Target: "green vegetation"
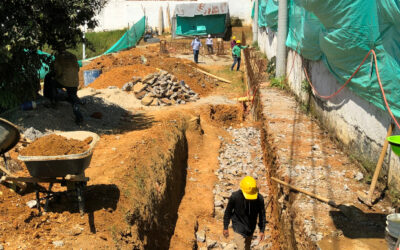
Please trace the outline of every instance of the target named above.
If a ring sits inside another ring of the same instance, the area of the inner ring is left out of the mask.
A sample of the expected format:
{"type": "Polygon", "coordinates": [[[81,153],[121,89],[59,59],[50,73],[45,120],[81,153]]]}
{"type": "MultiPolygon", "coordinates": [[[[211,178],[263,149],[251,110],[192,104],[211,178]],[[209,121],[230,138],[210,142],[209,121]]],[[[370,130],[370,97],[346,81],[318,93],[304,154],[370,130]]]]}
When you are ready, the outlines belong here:
{"type": "Polygon", "coordinates": [[[83,0],[65,1],[61,0],[43,1],[19,0],[2,0],[0,7],[0,14],[1,18],[0,33],[3,37],[0,40],[0,110],[11,108],[24,101],[32,100],[36,98],[37,92],[40,87],[38,73],[41,68],[43,63],[48,63],[52,60],[45,55],[38,54],[37,50],[42,48],[47,44],[52,50],[76,48],[78,43],[85,41],[80,27],[86,24],[89,29],[93,29],[98,24],[94,18],[101,10],[105,4],[105,0],[83,0]]]}
{"type": "Polygon", "coordinates": [[[284,90],[288,89],[287,82],[286,78],[283,76],[284,77],[275,78],[275,77],[270,80],[270,86],[273,87],[278,88],[284,90]]]}
{"type": "Polygon", "coordinates": [[[234,16],[230,18],[232,28],[233,27],[242,27],[243,25],[242,20],[238,17],[234,17],[234,16]]]}
{"type": "Polygon", "coordinates": [[[303,80],[301,86],[301,90],[305,92],[306,93],[311,93],[311,87],[309,82],[307,81],[309,80],[303,80]]]}
{"type": "Polygon", "coordinates": [[[272,57],[270,61],[269,59],[266,69],[266,73],[268,74],[269,79],[273,78],[276,74],[276,57],[272,57]]]}
{"type": "Polygon", "coordinates": [[[254,41],[252,44],[252,47],[256,49],[258,52],[260,49],[258,43],[258,41],[254,41]]]}
{"type": "MultiPolygon", "coordinates": [[[[106,51],[120,39],[126,31],[128,29],[117,30],[100,32],[94,32],[86,33],[86,37],[87,41],[86,46],[86,58],[94,57],[102,54],[106,51]]],[[[82,41],[75,46],[77,47],[67,50],[76,55],[79,60],[82,59],[82,41]]],[[[46,45],[43,50],[45,52],[50,53],[54,52],[46,45]]]]}

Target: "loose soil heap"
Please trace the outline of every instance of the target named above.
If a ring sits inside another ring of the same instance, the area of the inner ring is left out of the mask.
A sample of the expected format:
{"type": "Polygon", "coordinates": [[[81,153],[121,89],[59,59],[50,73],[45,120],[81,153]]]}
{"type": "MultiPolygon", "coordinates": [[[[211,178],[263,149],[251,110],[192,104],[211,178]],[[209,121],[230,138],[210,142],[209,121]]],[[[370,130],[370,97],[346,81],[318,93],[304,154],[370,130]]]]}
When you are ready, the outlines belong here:
{"type": "Polygon", "coordinates": [[[183,104],[187,102],[194,101],[199,99],[198,95],[183,81],[178,82],[177,78],[166,71],[162,71],[160,72],[147,75],[144,79],[135,77],[132,79],[133,81],[128,83],[123,86],[123,90],[128,91],[133,90],[137,98],[142,100],[141,103],[146,106],[158,106],[162,105],[183,104]]]}
{"type": "Polygon", "coordinates": [[[83,66],[80,70],[80,86],[83,86],[83,73],[85,70],[98,69],[102,69],[102,75],[91,84],[89,86],[97,89],[106,88],[109,86],[113,86],[122,87],[122,85],[129,81],[132,76],[143,77],[148,74],[157,71],[154,69],[161,69],[174,74],[179,79],[184,81],[190,88],[201,96],[209,95],[218,84],[215,79],[196,71],[197,65],[191,61],[159,54],[159,47],[153,47],[149,46],[148,48],[135,48],[115,54],[105,55],[95,59],[90,64],[83,66]]]}
{"type": "Polygon", "coordinates": [[[95,81],[90,84],[90,87],[97,89],[104,89],[110,86],[115,86],[119,88],[122,88],[124,84],[131,80],[132,76],[143,77],[149,74],[157,71],[157,69],[153,67],[142,65],[144,64],[133,64],[135,65],[124,66],[113,68],[107,72],[100,75],[95,81]]]}
{"type": "Polygon", "coordinates": [[[93,138],[89,137],[82,141],[74,139],[68,139],[62,136],[51,134],[53,135],[44,136],[31,143],[28,147],[23,149],[20,154],[23,156],[53,156],[62,155],[79,154],[84,152],[89,149],[89,144],[92,142],[93,138]]]}

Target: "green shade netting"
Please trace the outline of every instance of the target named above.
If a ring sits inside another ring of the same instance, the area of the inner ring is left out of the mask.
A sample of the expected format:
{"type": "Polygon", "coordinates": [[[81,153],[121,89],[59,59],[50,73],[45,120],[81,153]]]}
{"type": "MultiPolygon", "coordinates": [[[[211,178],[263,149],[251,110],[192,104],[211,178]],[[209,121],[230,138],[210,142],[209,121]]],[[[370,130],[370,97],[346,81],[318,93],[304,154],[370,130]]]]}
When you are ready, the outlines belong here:
{"type": "Polygon", "coordinates": [[[136,45],[137,43],[143,35],[145,31],[145,17],[141,19],[136,23],[121,37],[119,41],[118,41],[108,50],[103,54],[107,54],[117,52],[126,49],[130,48],[136,45]]]}
{"type": "Polygon", "coordinates": [[[176,30],[176,35],[188,36],[195,35],[218,34],[224,33],[226,25],[226,14],[221,14],[217,15],[209,15],[205,16],[201,15],[196,15],[193,17],[184,17],[178,16],[176,21],[177,25],[176,30]]]}
{"type": "MultiPolygon", "coordinates": [[[[133,47],[134,47],[143,35],[145,31],[145,17],[142,17],[139,21],[132,26],[129,30],[125,32],[123,36],[109,49],[107,51],[103,53],[103,55],[111,53],[113,53],[133,47]]],[[[40,76],[40,79],[44,79],[45,76],[48,72],[48,67],[45,63],[43,65],[39,72],[40,76]]],[[[37,52],[40,54],[45,54],[51,56],[50,54],[40,51],[37,52]]],[[[85,60],[90,60],[102,56],[100,55],[95,57],[87,59],[85,60]]],[[[78,63],[81,68],[82,65],[82,60],[79,60],[78,63]]]]}
{"type": "MultiPolygon", "coordinates": [[[[395,116],[400,117],[400,0],[326,0],[322,1],[316,0],[289,0],[288,25],[288,33],[286,45],[299,53],[305,58],[312,60],[322,59],[329,69],[339,82],[344,83],[355,71],[369,50],[374,49],[376,53],[380,76],[388,102],[395,116]]],[[[381,109],[386,109],[375,72],[375,68],[371,67],[370,58],[366,62],[348,86],[354,93],[381,109]]],[[[267,19],[267,13],[272,13],[276,8],[262,9],[270,3],[276,4],[274,0],[259,0],[259,14],[264,16],[257,18],[261,27],[267,19]]],[[[267,20],[267,26],[273,28],[277,22],[270,25],[267,20]]],[[[277,11],[274,18],[277,19],[277,11]]]]}

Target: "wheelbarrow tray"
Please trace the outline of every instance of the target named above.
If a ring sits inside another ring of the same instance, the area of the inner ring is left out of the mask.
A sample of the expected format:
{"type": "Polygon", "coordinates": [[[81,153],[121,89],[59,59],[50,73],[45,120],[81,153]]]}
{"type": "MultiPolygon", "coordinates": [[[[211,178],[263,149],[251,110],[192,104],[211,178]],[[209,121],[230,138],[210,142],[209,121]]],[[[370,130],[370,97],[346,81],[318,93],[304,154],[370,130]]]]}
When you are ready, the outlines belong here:
{"type": "Polygon", "coordinates": [[[94,133],[86,131],[75,131],[71,132],[55,132],[54,134],[62,136],[71,139],[83,140],[88,137],[92,137],[93,139],[89,145],[89,149],[83,153],[77,154],[66,155],[52,156],[23,156],[19,155],[18,159],[24,162],[29,172],[32,177],[46,178],[63,177],[67,175],[78,175],[83,174],[85,169],[89,166],[92,156],[94,147],[99,140],[99,136],[94,133]]]}
{"type": "Polygon", "coordinates": [[[6,153],[16,145],[20,139],[20,134],[18,129],[17,126],[8,121],[4,119],[0,118],[0,154],[6,153]]]}

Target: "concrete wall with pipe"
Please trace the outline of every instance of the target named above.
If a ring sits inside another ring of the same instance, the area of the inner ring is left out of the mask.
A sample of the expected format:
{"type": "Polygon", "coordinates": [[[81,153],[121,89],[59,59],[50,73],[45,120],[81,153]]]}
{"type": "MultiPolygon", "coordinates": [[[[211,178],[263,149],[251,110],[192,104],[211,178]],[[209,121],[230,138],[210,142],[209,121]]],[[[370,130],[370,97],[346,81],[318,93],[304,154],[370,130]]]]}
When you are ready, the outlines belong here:
{"type": "MultiPolygon", "coordinates": [[[[303,64],[308,71],[312,83],[322,95],[328,95],[334,92],[341,86],[342,86],[330,72],[322,61],[311,61],[303,60],[300,55],[290,49],[287,55],[286,74],[288,77],[290,88],[303,104],[310,103],[313,112],[328,130],[336,136],[348,151],[347,153],[361,162],[372,173],[378,160],[391,119],[388,113],[376,107],[358,96],[353,92],[346,88],[337,96],[326,101],[310,95],[304,89],[303,85],[306,78],[304,73],[303,64]]],[[[383,172],[388,178],[388,183],[391,190],[400,190],[400,158],[393,153],[389,147],[385,159],[383,172]]],[[[275,33],[265,28],[260,28],[258,32],[258,44],[261,51],[265,53],[269,60],[276,55],[276,51],[277,37],[275,33]]],[[[400,134],[400,130],[396,128],[392,134],[400,134]]]]}
{"type": "MultiPolygon", "coordinates": [[[[163,18],[164,27],[168,24],[167,15],[166,13],[168,4],[170,8],[170,16],[172,17],[176,4],[187,3],[193,3],[193,1],[149,1],[127,0],[109,0],[104,8],[96,18],[99,22],[99,26],[95,28],[95,31],[113,30],[118,29],[126,28],[129,22],[130,27],[134,23],[135,23],[143,17],[144,11],[146,12],[147,20],[149,26],[154,28],[158,26],[159,22],[159,9],[162,8],[164,13],[163,18]]],[[[253,4],[252,0],[201,0],[200,2],[229,2],[230,17],[238,17],[243,20],[244,24],[251,24],[252,20],[251,15],[253,4]]]]}

